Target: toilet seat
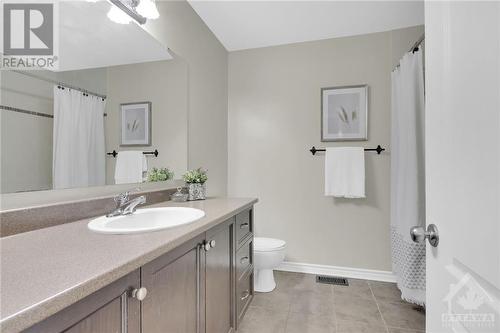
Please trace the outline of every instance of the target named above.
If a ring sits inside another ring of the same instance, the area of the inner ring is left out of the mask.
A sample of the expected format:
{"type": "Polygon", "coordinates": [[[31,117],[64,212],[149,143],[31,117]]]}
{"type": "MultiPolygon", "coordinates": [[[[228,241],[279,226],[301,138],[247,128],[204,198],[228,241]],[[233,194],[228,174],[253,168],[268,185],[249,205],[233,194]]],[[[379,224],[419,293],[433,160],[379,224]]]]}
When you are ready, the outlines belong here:
{"type": "Polygon", "coordinates": [[[259,252],[261,252],[280,251],[284,249],[286,245],[286,242],[282,240],[270,238],[259,237],[255,237],[254,240],[253,244],[254,248],[254,251],[259,252]]]}

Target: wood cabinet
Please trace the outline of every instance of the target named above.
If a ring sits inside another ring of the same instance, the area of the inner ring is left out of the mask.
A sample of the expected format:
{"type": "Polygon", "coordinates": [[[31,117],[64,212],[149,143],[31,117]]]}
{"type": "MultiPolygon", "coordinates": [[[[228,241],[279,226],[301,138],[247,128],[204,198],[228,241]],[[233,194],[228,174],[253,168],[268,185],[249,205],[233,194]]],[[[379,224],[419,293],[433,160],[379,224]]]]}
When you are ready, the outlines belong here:
{"type": "Polygon", "coordinates": [[[252,210],[246,210],[194,238],[80,301],[26,330],[31,333],[58,332],[81,333],[109,332],[116,333],[229,333],[234,332],[253,296],[253,237],[252,210]],[[142,290],[142,295],[136,292],[142,290]]]}
{"type": "Polygon", "coordinates": [[[206,333],[226,333],[234,331],[233,304],[233,240],[234,218],[228,221],[211,230],[206,233],[206,239],[210,247],[205,253],[206,259],[205,270],[206,274],[205,279],[205,301],[206,307],[205,311],[206,317],[206,333]],[[213,243],[213,247],[209,244],[213,243]]]}
{"type": "Polygon", "coordinates": [[[236,327],[238,327],[245,314],[247,309],[250,304],[254,294],[253,283],[254,274],[253,267],[253,210],[249,209],[240,213],[235,216],[235,236],[236,238],[235,255],[235,317],[236,327]]]}
{"type": "Polygon", "coordinates": [[[110,332],[133,333],[140,333],[140,310],[141,302],[132,296],[132,291],[137,290],[140,286],[140,272],[137,270],[103,288],[97,292],[89,296],[26,330],[25,332],[36,333],[50,333],[59,332],[82,333],[110,332]]]}
{"type": "Polygon", "coordinates": [[[202,260],[204,254],[201,250],[201,245],[205,239],[203,235],[182,245],[178,248],[152,261],[141,268],[141,284],[148,290],[148,295],[142,302],[141,316],[142,320],[142,333],[194,333],[201,332],[201,314],[203,313],[201,295],[200,281],[203,281],[202,260]]]}

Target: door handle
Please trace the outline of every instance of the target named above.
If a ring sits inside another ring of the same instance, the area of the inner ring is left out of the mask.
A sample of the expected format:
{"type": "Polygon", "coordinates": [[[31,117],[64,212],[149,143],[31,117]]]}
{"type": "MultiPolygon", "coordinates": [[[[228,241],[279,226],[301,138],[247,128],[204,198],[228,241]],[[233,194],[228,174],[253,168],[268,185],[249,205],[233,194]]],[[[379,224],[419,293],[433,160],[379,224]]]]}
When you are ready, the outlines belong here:
{"type": "Polygon", "coordinates": [[[437,226],[433,224],[429,224],[426,232],[423,227],[419,226],[415,226],[411,228],[410,232],[411,238],[415,243],[424,243],[427,238],[431,246],[436,247],[438,246],[439,242],[439,234],[437,226]]]}

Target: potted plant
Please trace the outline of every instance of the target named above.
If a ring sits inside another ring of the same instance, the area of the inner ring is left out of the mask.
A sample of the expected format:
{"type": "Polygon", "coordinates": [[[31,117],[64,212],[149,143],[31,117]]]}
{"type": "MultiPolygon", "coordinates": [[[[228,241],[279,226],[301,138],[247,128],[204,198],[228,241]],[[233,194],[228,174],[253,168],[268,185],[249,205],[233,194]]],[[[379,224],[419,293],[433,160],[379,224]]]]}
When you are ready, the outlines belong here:
{"type": "Polygon", "coordinates": [[[188,191],[188,200],[204,200],[206,197],[206,188],[205,183],[208,179],[207,175],[207,171],[200,168],[192,170],[186,172],[183,176],[184,181],[187,183],[188,191]]]}
{"type": "Polygon", "coordinates": [[[165,181],[173,178],[174,174],[174,173],[167,168],[159,168],[153,167],[149,173],[148,174],[148,181],[151,182],[165,181]]]}

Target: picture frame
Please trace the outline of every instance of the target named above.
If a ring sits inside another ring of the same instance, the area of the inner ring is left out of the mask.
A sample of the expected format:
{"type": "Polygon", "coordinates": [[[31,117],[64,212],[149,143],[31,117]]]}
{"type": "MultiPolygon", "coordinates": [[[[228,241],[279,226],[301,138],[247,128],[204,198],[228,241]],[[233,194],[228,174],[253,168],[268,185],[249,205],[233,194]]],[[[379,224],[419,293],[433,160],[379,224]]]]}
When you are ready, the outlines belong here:
{"type": "Polygon", "coordinates": [[[120,122],[121,126],[120,137],[120,146],[151,146],[151,124],[152,102],[135,102],[133,103],[124,103],[120,104],[120,122]]]}
{"type": "Polygon", "coordinates": [[[338,141],[366,141],[368,137],[368,84],[321,88],[321,142],[338,141]]]}

